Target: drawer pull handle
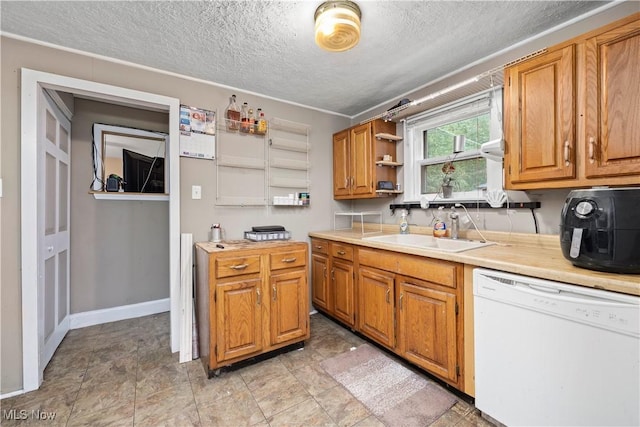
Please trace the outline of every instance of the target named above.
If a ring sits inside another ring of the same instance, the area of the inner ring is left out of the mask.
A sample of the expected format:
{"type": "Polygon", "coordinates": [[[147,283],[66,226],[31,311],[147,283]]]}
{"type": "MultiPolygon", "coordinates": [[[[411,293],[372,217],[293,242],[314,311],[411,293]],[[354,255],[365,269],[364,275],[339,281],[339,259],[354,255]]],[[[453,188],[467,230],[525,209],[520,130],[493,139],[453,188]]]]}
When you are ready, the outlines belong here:
{"type": "Polygon", "coordinates": [[[386,297],[386,301],[389,305],[390,301],[389,297],[390,293],[390,288],[388,288],[386,292],[385,299],[386,297]]]}
{"type": "Polygon", "coordinates": [[[341,255],[345,255],[346,253],[346,252],[341,250],[336,252],[338,253],[336,254],[341,255]]]}
{"type": "Polygon", "coordinates": [[[230,266],[231,269],[236,270],[242,270],[248,267],[248,264],[245,263],[245,264],[234,265],[230,266]]]}
{"type": "Polygon", "coordinates": [[[316,245],[315,248],[319,250],[323,249],[324,248],[320,245],[316,245]]]}
{"type": "Polygon", "coordinates": [[[261,293],[259,288],[257,288],[257,305],[261,305],[261,293]]]}
{"type": "Polygon", "coordinates": [[[588,151],[589,157],[589,161],[590,163],[594,163],[595,159],[594,155],[595,153],[595,139],[592,137],[590,137],[589,140],[589,147],[588,151]]]}
{"type": "Polygon", "coordinates": [[[568,139],[564,144],[564,157],[565,165],[568,166],[569,166],[570,162],[570,158],[569,160],[570,154],[570,145],[568,139]]]}
{"type": "Polygon", "coordinates": [[[295,262],[297,258],[295,257],[291,257],[293,258],[285,258],[281,260],[284,263],[290,263],[295,262]]]}

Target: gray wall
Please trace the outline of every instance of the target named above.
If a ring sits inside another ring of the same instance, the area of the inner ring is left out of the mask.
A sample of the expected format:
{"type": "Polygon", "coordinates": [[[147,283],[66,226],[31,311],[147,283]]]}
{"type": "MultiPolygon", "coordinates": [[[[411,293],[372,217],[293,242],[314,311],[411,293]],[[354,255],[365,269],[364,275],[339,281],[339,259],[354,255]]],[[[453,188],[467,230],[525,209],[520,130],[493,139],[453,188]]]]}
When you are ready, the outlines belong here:
{"type": "MultiPolygon", "coordinates": [[[[308,231],[332,228],[333,211],[345,209],[332,199],[332,133],[349,126],[350,122],[346,117],[334,115],[201,82],[101,60],[86,56],[2,37],[1,62],[1,122],[0,173],[3,179],[4,191],[0,204],[1,259],[0,264],[1,285],[0,304],[1,321],[0,328],[0,394],[22,389],[21,287],[20,278],[20,67],[27,68],[179,98],[182,103],[223,112],[231,94],[235,93],[240,101],[262,108],[268,118],[276,117],[310,125],[311,163],[310,176],[311,207],[305,208],[279,207],[243,208],[215,207],[215,161],[181,158],[181,232],[193,233],[194,241],[206,240],[211,222],[221,223],[228,238],[239,238],[249,226],[259,224],[284,224],[292,233],[295,240],[307,240],[308,231]],[[202,185],[202,200],[191,200],[191,185],[202,185]]],[[[93,284],[81,283],[80,278],[92,281],[111,265],[104,256],[119,250],[122,245],[121,238],[114,237],[100,245],[98,236],[91,238],[97,228],[87,222],[87,234],[80,235],[72,221],[71,231],[74,247],[81,247],[71,254],[73,299],[73,312],[97,309],[127,302],[131,303],[157,299],[167,295],[165,286],[134,289],[113,296],[103,287],[93,284]],[[87,257],[91,265],[81,266],[82,259],[73,257],[87,247],[92,247],[87,257]],[[91,287],[91,292],[81,292],[91,287]]],[[[143,202],[131,202],[133,219],[145,216],[143,202]]],[[[99,206],[105,205],[106,215],[113,205],[104,201],[86,202],[94,203],[93,214],[98,215],[99,206]]],[[[82,154],[82,143],[78,143],[73,153],[85,158],[88,167],[91,157],[88,151],[82,154]]],[[[88,189],[90,178],[78,178],[79,194],[88,189]]],[[[71,218],[83,224],[84,211],[76,212],[74,207],[71,218]]],[[[154,224],[168,221],[153,209],[154,224]]],[[[118,232],[111,227],[102,229],[106,234],[118,232]]],[[[166,256],[164,250],[156,256],[166,256]]],[[[77,197],[90,197],[85,193],[77,197]]],[[[72,167],[81,166],[74,162],[72,167]]]]}
{"type": "Polygon", "coordinates": [[[71,313],[76,313],[161,299],[169,297],[169,201],[138,201],[96,200],[88,191],[92,178],[92,124],[97,123],[125,126],[168,133],[169,123],[168,113],[151,112],[88,100],[76,99],[74,116],[72,122],[71,171],[71,260],[71,313]]]}

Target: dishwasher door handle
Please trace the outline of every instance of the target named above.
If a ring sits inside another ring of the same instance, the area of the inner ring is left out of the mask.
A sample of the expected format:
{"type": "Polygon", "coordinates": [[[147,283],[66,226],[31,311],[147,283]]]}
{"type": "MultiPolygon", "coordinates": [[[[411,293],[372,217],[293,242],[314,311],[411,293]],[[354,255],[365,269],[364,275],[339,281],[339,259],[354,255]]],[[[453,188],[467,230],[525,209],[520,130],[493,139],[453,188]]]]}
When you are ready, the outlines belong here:
{"type": "Polygon", "coordinates": [[[560,294],[561,290],[556,288],[552,288],[540,286],[539,285],[529,284],[523,283],[523,285],[527,286],[535,290],[542,292],[553,294],[560,294]]]}

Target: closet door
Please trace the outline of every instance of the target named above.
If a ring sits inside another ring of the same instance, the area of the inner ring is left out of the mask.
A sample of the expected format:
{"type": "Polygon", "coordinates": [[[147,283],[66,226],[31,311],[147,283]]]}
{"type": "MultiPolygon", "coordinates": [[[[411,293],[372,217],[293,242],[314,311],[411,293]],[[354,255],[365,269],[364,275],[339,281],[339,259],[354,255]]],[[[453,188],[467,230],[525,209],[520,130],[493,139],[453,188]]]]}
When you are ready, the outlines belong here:
{"type": "Polygon", "coordinates": [[[39,343],[40,353],[40,370],[44,369],[69,329],[69,295],[70,201],[70,143],[71,127],[70,122],[43,91],[41,91],[39,112],[38,145],[38,194],[42,195],[38,201],[38,299],[39,303],[38,314],[40,325],[39,343]]]}

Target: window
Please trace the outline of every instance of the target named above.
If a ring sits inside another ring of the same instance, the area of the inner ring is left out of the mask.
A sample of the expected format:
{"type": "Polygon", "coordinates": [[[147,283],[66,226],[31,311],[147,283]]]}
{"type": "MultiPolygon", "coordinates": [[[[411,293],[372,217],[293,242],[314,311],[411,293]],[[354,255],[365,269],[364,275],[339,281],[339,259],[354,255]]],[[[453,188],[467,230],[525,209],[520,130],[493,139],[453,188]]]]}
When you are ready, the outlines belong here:
{"type": "Polygon", "coordinates": [[[405,152],[405,201],[418,200],[425,195],[431,200],[442,199],[465,200],[481,198],[483,189],[502,189],[502,165],[500,161],[488,160],[480,155],[480,146],[501,136],[501,115],[502,93],[501,89],[492,89],[407,119],[405,130],[408,148],[405,152]],[[455,136],[464,136],[465,141],[463,151],[454,154],[454,140],[455,136]]]}

